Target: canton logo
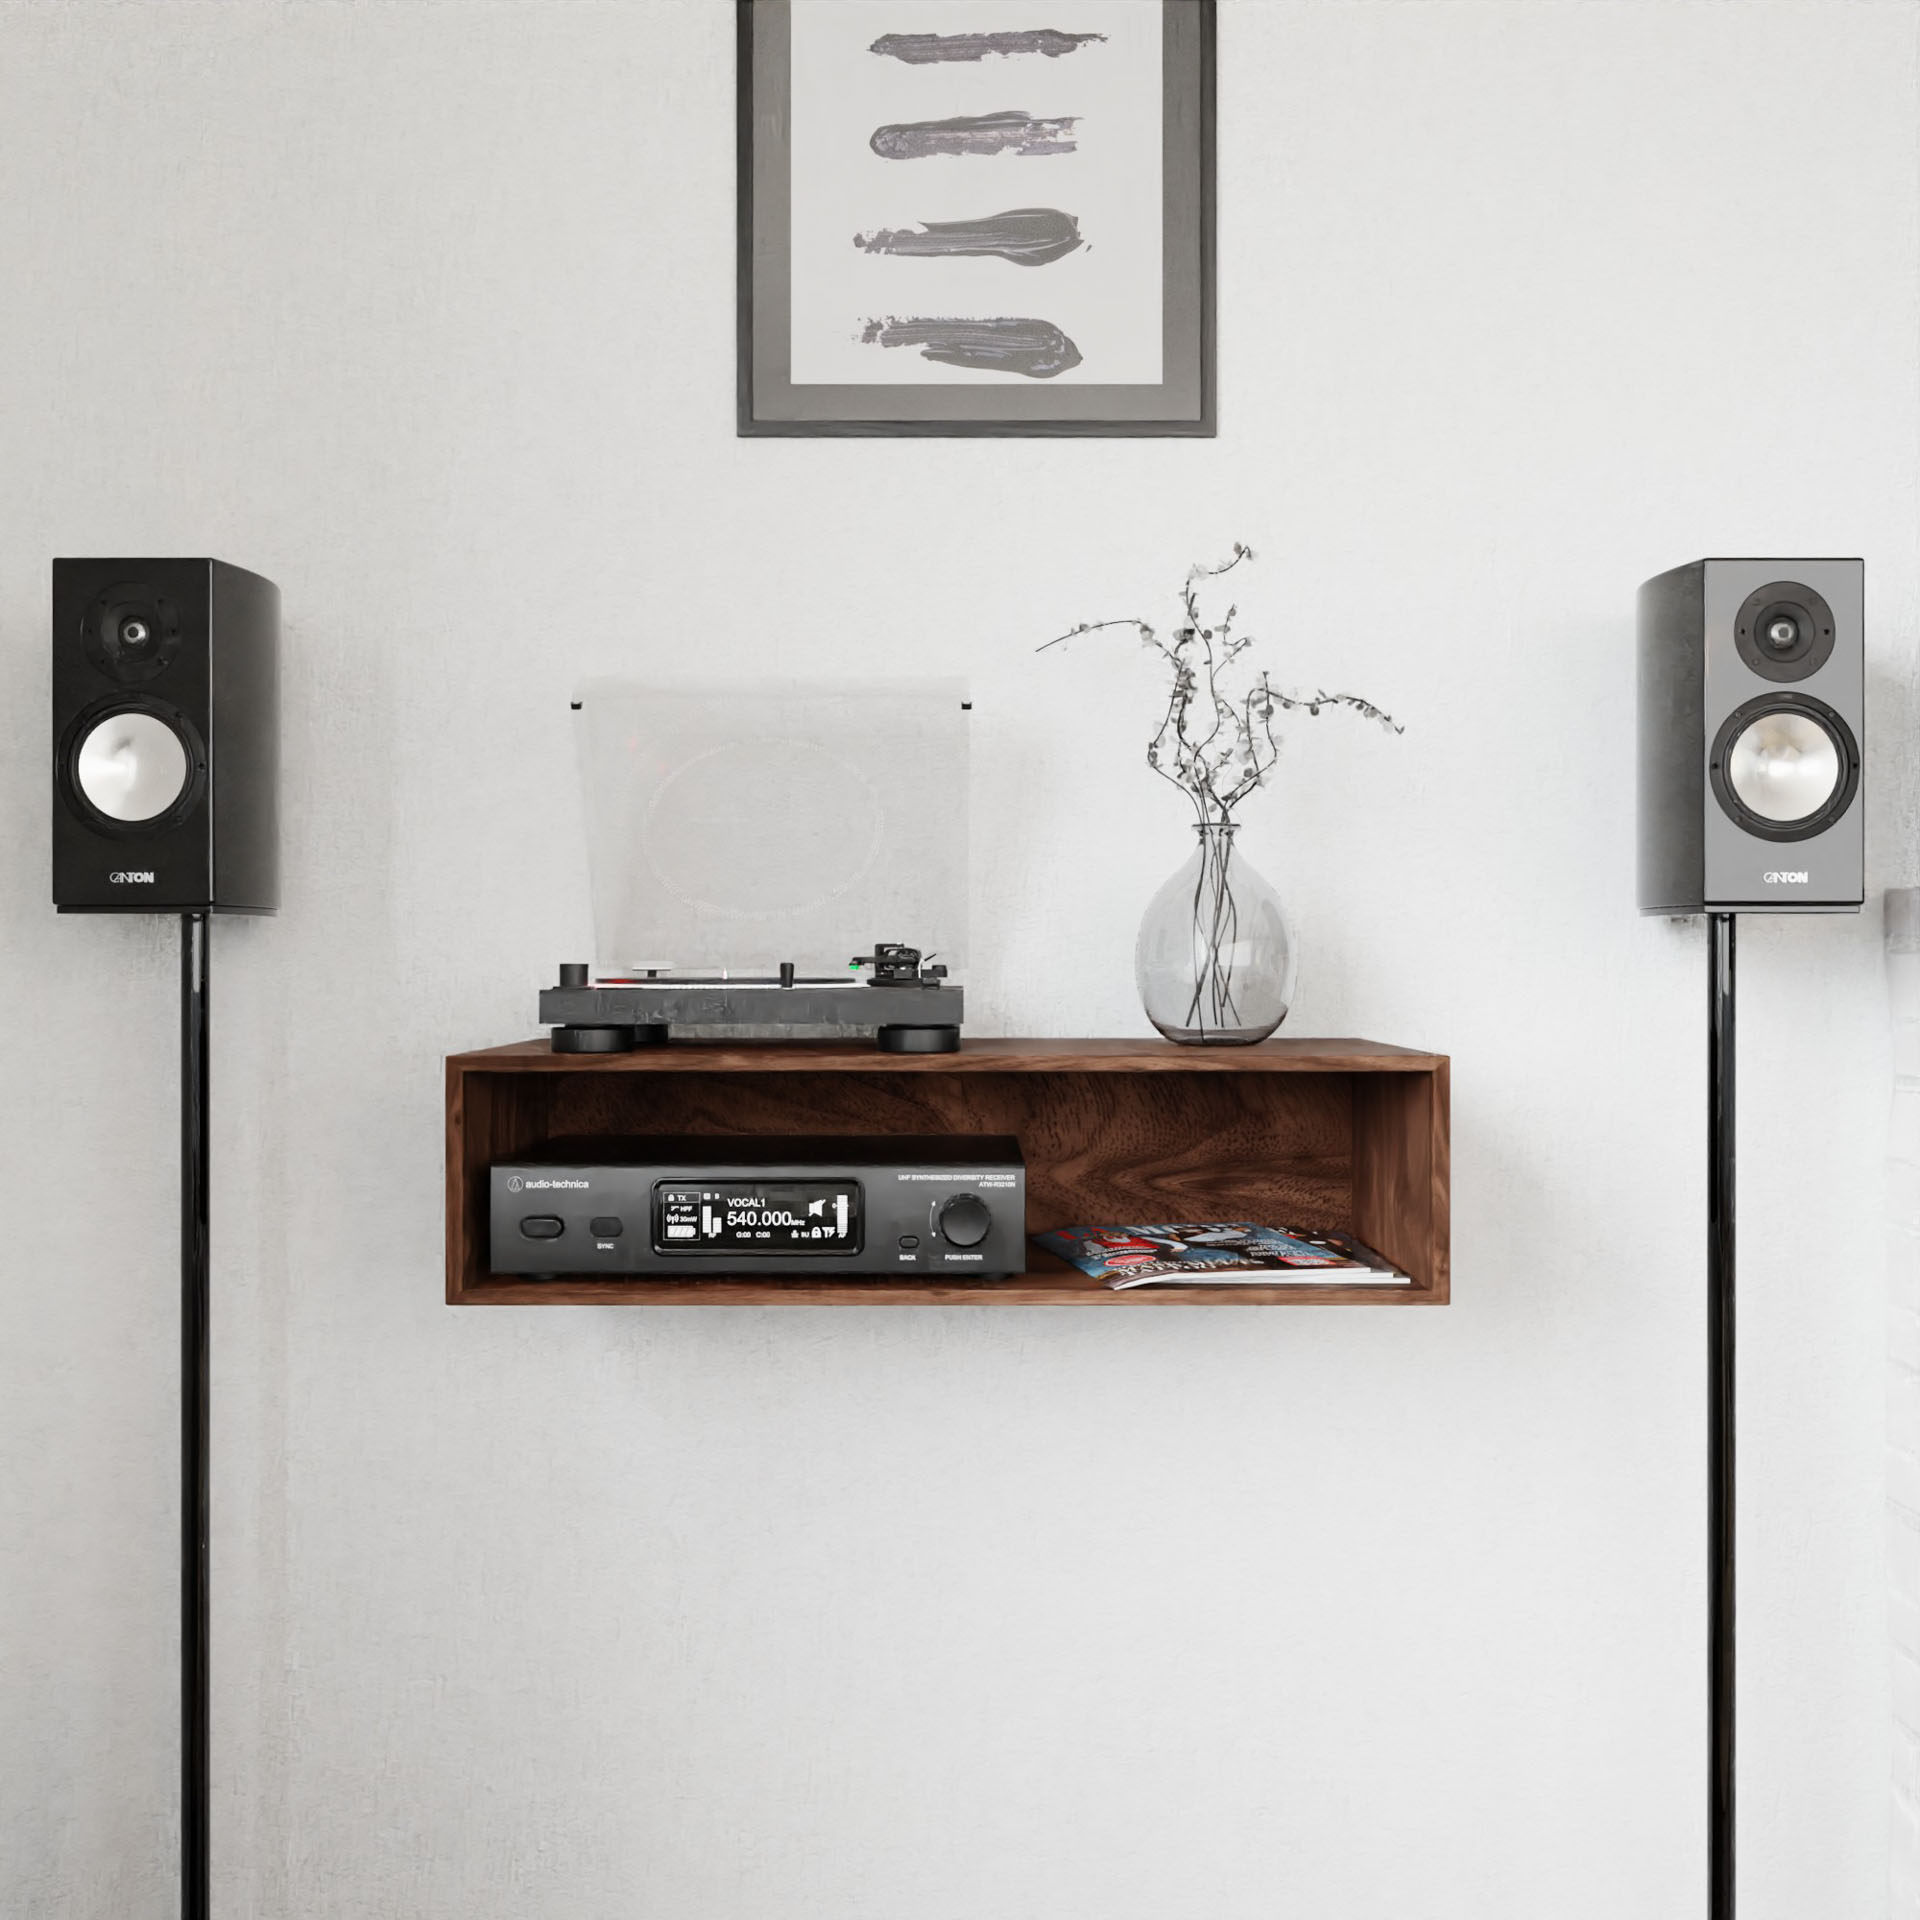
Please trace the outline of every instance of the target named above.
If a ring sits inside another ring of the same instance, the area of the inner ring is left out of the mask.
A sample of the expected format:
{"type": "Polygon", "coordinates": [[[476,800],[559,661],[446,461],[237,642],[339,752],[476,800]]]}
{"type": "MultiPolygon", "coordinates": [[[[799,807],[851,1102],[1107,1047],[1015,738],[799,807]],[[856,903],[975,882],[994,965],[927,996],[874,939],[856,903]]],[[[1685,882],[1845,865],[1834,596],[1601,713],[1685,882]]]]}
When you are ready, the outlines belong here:
{"type": "Polygon", "coordinates": [[[1768,884],[1788,884],[1803,885],[1808,884],[1809,874],[1806,870],[1796,871],[1775,870],[1764,873],[1763,881],[1768,884]]]}
{"type": "Polygon", "coordinates": [[[134,871],[123,870],[111,872],[108,876],[109,882],[113,884],[154,884],[156,877],[154,871],[134,871]]]}

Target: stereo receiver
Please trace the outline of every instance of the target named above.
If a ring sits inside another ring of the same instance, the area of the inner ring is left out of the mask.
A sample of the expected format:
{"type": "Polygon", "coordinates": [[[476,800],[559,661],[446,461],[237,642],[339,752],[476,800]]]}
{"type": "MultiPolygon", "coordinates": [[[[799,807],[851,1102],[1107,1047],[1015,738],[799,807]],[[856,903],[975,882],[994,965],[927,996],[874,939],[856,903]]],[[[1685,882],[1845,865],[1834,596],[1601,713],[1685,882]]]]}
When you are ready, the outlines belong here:
{"type": "Polygon", "coordinates": [[[1010,1275],[1025,1267],[1025,1170],[1019,1144],[1010,1136],[905,1135],[881,1137],[685,1136],[560,1138],[490,1167],[491,1271],[502,1274],[696,1275],[1010,1275]]]}

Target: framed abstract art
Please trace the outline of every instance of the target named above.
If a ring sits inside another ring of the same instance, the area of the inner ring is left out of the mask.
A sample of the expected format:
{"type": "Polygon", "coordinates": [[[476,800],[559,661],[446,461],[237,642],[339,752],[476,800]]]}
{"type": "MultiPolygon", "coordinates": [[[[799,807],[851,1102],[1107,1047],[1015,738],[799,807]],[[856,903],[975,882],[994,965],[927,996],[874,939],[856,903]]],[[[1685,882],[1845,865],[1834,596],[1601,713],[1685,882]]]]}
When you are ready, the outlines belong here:
{"type": "Polygon", "coordinates": [[[738,404],[741,435],[1211,435],[1214,431],[1214,0],[737,0],[739,77],[738,404]]]}

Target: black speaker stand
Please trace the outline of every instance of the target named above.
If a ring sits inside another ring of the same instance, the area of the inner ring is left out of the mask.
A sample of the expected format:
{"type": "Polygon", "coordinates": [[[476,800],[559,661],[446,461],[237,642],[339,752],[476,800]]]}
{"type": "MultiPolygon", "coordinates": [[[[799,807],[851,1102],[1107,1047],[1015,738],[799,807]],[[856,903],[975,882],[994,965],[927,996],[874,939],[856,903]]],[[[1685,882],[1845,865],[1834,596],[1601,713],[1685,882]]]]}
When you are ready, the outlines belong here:
{"type": "Polygon", "coordinates": [[[209,1646],[210,1271],[208,913],[192,912],[181,915],[181,1563],[180,1630],[181,1666],[181,1920],[210,1920],[209,1730],[210,1715],[209,1646]]]}
{"type": "Polygon", "coordinates": [[[1710,1682],[1709,1827],[1711,1920],[1734,1920],[1735,1599],[1735,920],[1730,913],[1708,915],[1709,956],[1708,1405],[1709,1651],[1710,1682]]]}

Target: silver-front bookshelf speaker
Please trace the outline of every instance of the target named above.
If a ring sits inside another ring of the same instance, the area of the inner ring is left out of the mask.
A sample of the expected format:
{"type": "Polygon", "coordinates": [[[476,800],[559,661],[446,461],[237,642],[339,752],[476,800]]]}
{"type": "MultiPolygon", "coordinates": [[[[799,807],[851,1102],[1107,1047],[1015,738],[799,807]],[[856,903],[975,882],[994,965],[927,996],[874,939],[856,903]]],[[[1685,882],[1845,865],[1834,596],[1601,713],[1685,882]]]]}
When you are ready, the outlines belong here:
{"type": "Polygon", "coordinates": [[[1864,655],[1863,564],[1859,559],[1706,559],[1656,576],[1639,595],[1639,905],[1650,913],[1852,911],[1864,899],[1864,655]]]}
{"type": "Polygon", "coordinates": [[[57,558],[52,565],[51,838],[53,900],[60,911],[271,913],[278,899],[278,591],[268,580],[210,558],[57,558]]]}

